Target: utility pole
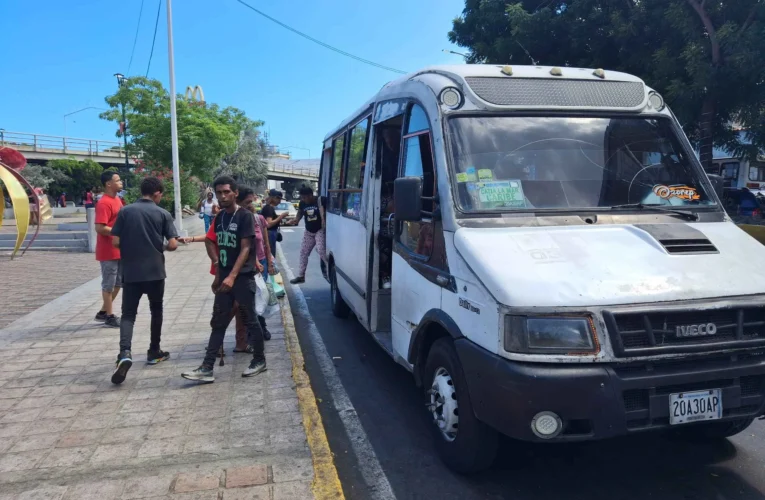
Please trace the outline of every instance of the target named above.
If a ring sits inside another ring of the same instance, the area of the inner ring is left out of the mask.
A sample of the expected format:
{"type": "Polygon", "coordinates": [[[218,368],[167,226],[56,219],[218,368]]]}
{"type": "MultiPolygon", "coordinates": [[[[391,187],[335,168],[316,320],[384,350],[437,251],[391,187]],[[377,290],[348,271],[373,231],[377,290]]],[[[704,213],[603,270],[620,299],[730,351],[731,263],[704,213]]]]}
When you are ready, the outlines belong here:
{"type": "MultiPolygon", "coordinates": [[[[127,143],[127,129],[126,116],[125,105],[124,100],[121,99],[121,107],[122,117],[121,130],[123,137],[124,148],[125,162],[125,175],[129,172],[130,167],[129,162],[127,143]]],[[[124,75],[118,73],[114,75],[117,79],[119,88],[121,88],[125,85],[126,79],[124,75]]]]}
{"type": "Polygon", "coordinates": [[[168,38],[169,85],[171,114],[171,132],[173,173],[174,191],[174,206],[175,224],[179,234],[182,234],[181,192],[180,187],[179,155],[178,148],[176,95],[175,84],[173,43],[172,24],[172,0],[167,0],[166,4],[167,14],[168,38]]]}

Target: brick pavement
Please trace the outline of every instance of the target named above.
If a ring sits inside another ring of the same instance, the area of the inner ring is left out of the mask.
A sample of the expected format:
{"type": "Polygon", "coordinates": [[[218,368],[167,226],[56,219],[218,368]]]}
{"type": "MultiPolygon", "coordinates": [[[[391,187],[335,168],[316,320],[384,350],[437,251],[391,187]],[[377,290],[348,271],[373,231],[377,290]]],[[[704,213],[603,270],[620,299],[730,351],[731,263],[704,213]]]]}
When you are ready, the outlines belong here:
{"type": "Polygon", "coordinates": [[[181,371],[199,366],[208,337],[213,297],[210,288],[209,262],[202,245],[194,244],[168,255],[163,348],[171,352],[171,359],[154,367],[143,364],[148,343],[149,313],[145,298],[140,305],[134,340],[135,363],[121,387],[109,383],[118,346],[118,332],[91,321],[99,305],[99,278],[91,281],[0,330],[0,353],[5,361],[0,372],[0,499],[121,499],[146,498],[185,499],[311,499],[312,460],[304,432],[280,318],[268,318],[274,338],[265,344],[269,371],[250,379],[239,376],[251,358],[245,354],[232,355],[233,331],[227,335],[225,367],[215,366],[216,383],[201,386],[180,378],[181,371]]]}
{"type": "Polygon", "coordinates": [[[93,255],[89,253],[57,252],[39,252],[29,251],[22,257],[18,256],[12,261],[9,252],[0,253],[0,280],[3,284],[0,288],[0,328],[3,328],[19,318],[37,309],[50,301],[100,275],[100,268],[93,255]]]}

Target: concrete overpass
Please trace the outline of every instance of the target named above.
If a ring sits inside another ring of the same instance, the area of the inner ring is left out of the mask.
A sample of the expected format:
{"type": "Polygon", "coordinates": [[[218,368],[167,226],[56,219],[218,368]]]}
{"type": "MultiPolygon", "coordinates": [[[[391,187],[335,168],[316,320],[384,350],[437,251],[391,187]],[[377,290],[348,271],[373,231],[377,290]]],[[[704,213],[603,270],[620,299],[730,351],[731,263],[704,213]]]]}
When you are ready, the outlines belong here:
{"type": "MultiPolygon", "coordinates": [[[[64,159],[71,157],[81,161],[87,159],[91,159],[106,167],[114,167],[125,166],[123,143],[115,141],[75,138],[16,132],[0,130],[0,147],[10,147],[22,152],[29,162],[35,164],[44,163],[49,160],[64,159]]],[[[129,163],[133,166],[134,160],[129,158],[129,163]]]]}
{"type": "MultiPolygon", "coordinates": [[[[39,164],[55,159],[63,159],[71,157],[81,161],[87,159],[95,161],[105,167],[120,167],[125,165],[124,150],[122,142],[91,139],[76,138],[7,131],[0,128],[0,147],[10,147],[21,151],[30,163],[39,164]]],[[[318,180],[319,166],[320,159],[296,160],[283,157],[268,158],[269,180],[304,182],[309,181],[314,183],[318,180]]],[[[129,164],[134,165],[134,159],[129,157],[129,164]]]]}

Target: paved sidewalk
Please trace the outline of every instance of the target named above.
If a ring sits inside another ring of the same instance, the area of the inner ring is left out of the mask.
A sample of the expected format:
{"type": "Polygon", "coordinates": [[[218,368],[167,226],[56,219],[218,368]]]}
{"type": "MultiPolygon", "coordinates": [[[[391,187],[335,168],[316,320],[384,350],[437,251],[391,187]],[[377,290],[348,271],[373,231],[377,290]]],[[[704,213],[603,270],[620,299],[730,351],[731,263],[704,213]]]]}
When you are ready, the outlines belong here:
{"type": "Polygon", "coordinates": [[[118,330],[103,328],[91,319],[100,306],[98,277],[0,330],[0,354],[5,361],[0,370],[0,499],[110,499],[115,498],[220,499],[312,499],[313,466],[292,377],[292,368],[279,315],[267,319],[274,338],[265,344],[269,371],[253,378],[240,377],[251,356],[231,353],[234,343],[233,324],[226,338],[225,367],[215,366],[216,383],[201,386],[180,378],[181,371],[199,366],[209,335],[213,296],[210,290],[209,262],[202,244],[192,244],[167,255],[168,278],[166,287],[163,349],[172,352],[170,360],[155,366],[144,365],[150,318],[146,298],[141,302],[134,341],[135,363],[121,387],[109,382],[118,348],[118,330]]]}
{"type": "Polygon", "coordinates": [[[0,328],[4,328],[14,321],[31,312],[60,296],[100,275],[100,267],[93,254],[72,252],[39,252],[29,251],[23,256],[18,256],[12,261],[9,253],[0,252],[0,279],[2,283],[0,290],[0,328]]]}

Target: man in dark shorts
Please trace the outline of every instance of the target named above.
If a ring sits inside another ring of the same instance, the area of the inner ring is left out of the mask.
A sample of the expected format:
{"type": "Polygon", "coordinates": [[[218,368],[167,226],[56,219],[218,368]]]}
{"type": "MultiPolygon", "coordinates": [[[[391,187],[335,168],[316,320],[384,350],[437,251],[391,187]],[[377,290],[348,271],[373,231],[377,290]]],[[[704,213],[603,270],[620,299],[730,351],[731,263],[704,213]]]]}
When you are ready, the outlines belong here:
{"type": "MultiPolygon", "coordinates": [[[[182,377],[191,380],[203,382],[214,382],[213,368],[218,353],[223,343],[226,329],[230,321],[234,302],[238,303],[245,323],[253,350],[253,358],[249,366],[243,373],[243,377],[253,376],[266,370],[263,333],[254,311],[255,293],[255,271],[249,252],[254,251],[253,240],[255,233],[254,219],[251,213],[237,205],[238,186],[233,178],[227,176],[223,176],[216,179],[213,184],[221,210],[216,216],[213,222],[217,243],[216,262],[217,271],[213,286],[215,297],[211,326],[212,330],[205,357],[200,368],[182,373],[182,377]]],[[[214,243],[208,240],[204,243],[210,248],[214,243]]]]}
{"type": "Polygon", "coordinates": [[[116,384],[122,383],[132,363],[131,347],[135,320],[140,299],[145,293],[148,297],[151,315],[151,338],[147,358],[148,364],[156,364],[169,358],[169,353],[160,349],[161,332],[163,320],[163,301],[166,276],[164,250],[172,251],[176,250],[178,237],[171,214],[158,206],[163,194],[163,186],[161,181],[155,177],[148,177],[142,181],[140,186],[142,198],[121,210],[111,231],[114,247],[121,249],[121,259],[124,276],[124,291],[122,303],[122,317],[120,329],[120,351],[117,358],[117,366],[111,380],[116,384]]]}

